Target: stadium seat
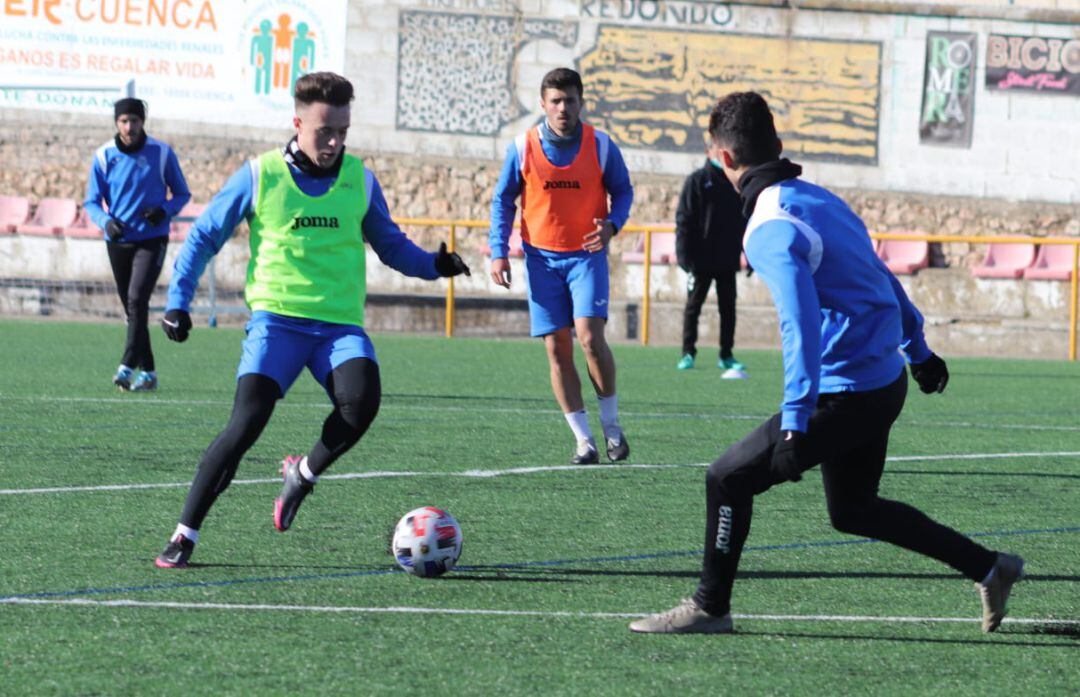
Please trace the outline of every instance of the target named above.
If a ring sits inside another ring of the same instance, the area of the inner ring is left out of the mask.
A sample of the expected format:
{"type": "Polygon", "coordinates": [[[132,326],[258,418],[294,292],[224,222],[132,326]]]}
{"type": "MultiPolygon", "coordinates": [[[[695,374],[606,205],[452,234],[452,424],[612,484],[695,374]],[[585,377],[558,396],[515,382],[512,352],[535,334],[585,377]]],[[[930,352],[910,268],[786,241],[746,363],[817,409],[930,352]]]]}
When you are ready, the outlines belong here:
{"type": "MultiPolygon", "coordinates": [[[[513,227],[509,241],[509,250],[508,254],[510,258],[524,258],[523,243],[519,227],[513,227]]],[[[490,256],[491,250],[487,242],[485,236],[485,241],[480,250],[482,255],[486,257],[490,256]]]]}
{"type": "Polygon", "coordinates": [[[80,208],[73,224],[64,228],[61,234],[66,237],[78,238],[103,239],[103,234],[96,226],[91,223],[88,213],[84,208],[80,208]]]}
{"type": "Polygon", "coordinates": [[[74,199],[54,198],[42,198],[38,204],[33,216],[29,222],[17,226],[16,232],[20,234],[49,236],[60,235],[66,227],[73,225],[76,219],[78,207],[77,203],[74,199]]]}
{"type": "Polygon", "coordinates": [[[28,221],[30,210],[29,198],[20,196],[0,195],[0,233],[14,233],[18,225],[28,221]]]}
{"type": "Polygon", "coordinates": [[[178,215],[174,218],[170,224],[170,232],[169,237],[170,241],[183,241],[186,237],[188,231],[194,220],[206,209],[207,204],[188,202],[181,210],[178,215]]]}
{"type": "Polygon", "coordinates": [[[1074,247],[1067,245],[1040,245],[1033,265],[1024,269],[1023,275],[1025,279],[1040,280],[1052,280],[1071,281],[1074,257],[1074,247]]]}
{"type": "MultiPolygon", "coordinates": [[[[651,264],[673,264],[677,262],[675,247],[675,234],[668,232],[654,232],[651,236],[651,264]]],[[[645,243],[645,234],[638,234],[633,250],[623,253],[621,258],[624,263],[644,263],[645,257],[644,251],[645,243]]]]}
{"type": "Polygon", "coordinates": [[[990,243],[988,248],[986,256],[979,266],[972,268],[972,274],[977,277],[984,278],[1008,278],[1015,279],[1019,278],[1024,274],[1024,270],[1033,265],[1035,258],[1035,245],[1026,243],[1013,244],[1005,243],[990,243]]]}
{"type": "Polygon", "coordinates": [[[892,273],[909,275],[918,270],[929,266],[929,244],[924,241],[898,240],[885,239],[880,241],[876,251],[878,256],[886,265],[892,273]]]}

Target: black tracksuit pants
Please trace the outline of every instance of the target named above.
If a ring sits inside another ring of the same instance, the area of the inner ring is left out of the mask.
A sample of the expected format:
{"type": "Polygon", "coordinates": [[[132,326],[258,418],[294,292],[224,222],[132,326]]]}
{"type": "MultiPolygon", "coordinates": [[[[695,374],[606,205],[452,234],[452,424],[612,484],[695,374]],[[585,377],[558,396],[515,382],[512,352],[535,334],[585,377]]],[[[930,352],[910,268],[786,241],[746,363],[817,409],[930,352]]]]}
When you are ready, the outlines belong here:
{"type": "Polygon", "coordinates": [[[127,338],[120,364],[153,372],[155,368],[148,327],[149,303],[164,263],[169,237],[162,236],[135,242],[106,242],[108,254],[118,293],[127,318],[127,338]]]}
{"type": "MultiPolygon", "coordinates": [[[[877,490],[884,467],[890,427],[903,409],[907,388],[906,370],[895,382],[877,390],[821,395],[810,419],[806,440],[806,470],[820,463],[828,511],[833,527],[843,532],[885,541],[944,562],[975,582],[982,580],[995,562],[996,554],[957,532],[934,521],[911,506],[878,497],[877,490]]],[[[707,515],[704,560],[700,584],[694,598],[700,607],[717,616],[729,613],[732,587],[741,552],[750,529],[753,497],[785,480],[770,470],[771,453],[780,436],[781,417],[778,413],[730,448],[709,467],[706,480],[707,515]]]]}
{"type": "Polygon", "coordinates": [[[696,356],[699,317],[712,283],[716,283],[720,327],[719,344],[721,358],[728,358],[732,356],[736,322],[736,271],[721,271],[713,273],[689,272],[687,290],[688,296],[684,311],[683,326],[682,353],[696,356]]]}

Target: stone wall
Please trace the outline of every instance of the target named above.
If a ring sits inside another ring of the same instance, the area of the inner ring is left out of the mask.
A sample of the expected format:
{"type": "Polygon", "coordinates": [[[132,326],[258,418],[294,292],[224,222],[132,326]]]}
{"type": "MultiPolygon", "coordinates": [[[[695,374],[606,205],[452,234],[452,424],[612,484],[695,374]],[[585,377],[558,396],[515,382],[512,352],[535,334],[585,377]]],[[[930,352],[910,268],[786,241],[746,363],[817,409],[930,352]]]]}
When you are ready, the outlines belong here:
{"type": "MultiPolygon", "coordinates": [[[[914,231],[939,234],[991,235],[1080,236],[1080,207],[1074,205],[1004,201],[895,192],[835,188],[864,219],[872,232],[914,231]]],[[[357,152],[376,173],[395,217],[488,220],[492,192],[498,176],[500,162],[357,152]]],[[[38,126],[6,123],[0,127],[0,161],[20,165],[0,168],[0,193],[30,196],[34,202],[49,195],[82,199],[93,150],[112,136],[109,127],[38,126]]],[[[147,130],[175,147],[195,201],[206,201],[247,158],[278,144],[272,141],[226,140],[196,136],[175,135],[151,122],[147,130]]],[[[634,174],[635,200],[631,223],[672,223],[683,176],[634,174]]],[[[971,266],[981,255],[967,244],[948,245],[933,263],[938,266],[971,266]]],[[[477,253],[484,244],[484,232],[475,230],[460,235],[461,248],[477,253]]],[[[434,234],[419,236],[427,243],[434,234]]]]}

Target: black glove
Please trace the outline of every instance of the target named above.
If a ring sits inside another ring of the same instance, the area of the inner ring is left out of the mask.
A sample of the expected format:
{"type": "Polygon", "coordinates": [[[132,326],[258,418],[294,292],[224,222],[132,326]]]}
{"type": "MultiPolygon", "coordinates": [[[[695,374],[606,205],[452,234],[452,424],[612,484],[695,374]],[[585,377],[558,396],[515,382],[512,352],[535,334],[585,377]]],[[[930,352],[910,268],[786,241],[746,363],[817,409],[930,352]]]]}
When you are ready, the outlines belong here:
{"type": "Polygon", "coordinates": [[[165,209],[159,205],[145,210],[141,214],[144,219],[155,227],[165,220],[167,215],[165,209]]]}
{"type": "Polygon", "coordinates": [[[185,311],[177,309],[166,311],[165,317],[161,321],[161,325],[166,335],[170,340],[182,343],[187,339],[192,326],[191,318],[189,313],[185,311]]]}
{"type": "Polygon", "coordinates": [[[938,356],[932,353],[928,359],[921,363],[911,365],[911,374],[919,385],[921,391],[926,394],[936,393],[942,393],[945,389],[949,379],[949,374],[945,361],[938,356]]]}
{"type": "Polygon", "coordinates": [[[111,241],[118,242],[122,240],[124,235],[124,229],[122,224],[117,220],[113,218],[110,218],[105,227],[105,231],[109,240],[111,241]]]}
{"type": "Polygon", "coordinates": [[[774,447],[770,466],[774,473],[786,480],[796,482],[801,480],[803,471],[802,462],[804,434],[798,431],[785,430],[781,432],[781,439],[774,447]]]}
{"type": "Polygon", "coordinates": [[[436,271],[443,277],[451,277],[459,275],[463,273],[467,276],[472,276],[469,268],[457,253],[448,253],[446,243],[441,243],[434,262],[436,271]]]}

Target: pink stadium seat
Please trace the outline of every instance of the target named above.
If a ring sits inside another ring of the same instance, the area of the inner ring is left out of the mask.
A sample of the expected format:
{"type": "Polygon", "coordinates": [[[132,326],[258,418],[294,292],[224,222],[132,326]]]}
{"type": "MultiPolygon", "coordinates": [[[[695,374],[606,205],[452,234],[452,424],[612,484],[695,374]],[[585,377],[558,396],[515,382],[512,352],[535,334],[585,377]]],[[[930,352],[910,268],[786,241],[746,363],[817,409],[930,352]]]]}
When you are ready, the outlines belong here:
{"type": "MultiPolygon", "coordinates": [[[[509,250],[508,254],[510,258],[524,258],[523,243],[519,227],[513,227],[511,233],[509,240],[509,250]]],[[[490,256],[491,250],[486,240],[480,249],[483,256],[490,256]]]]}
{"type": "Polygon", "coordinates": [[[29,199],[22,196],[0,195],[0,233],[14,233],[18,225],[28,221],[30,210],[29,199]]]}
{"type": "MultiPolygon", "coordinates": [[[[651,236],[651,264],[676,264],[675,241],[675,234],[668,232],[654,232],[651,236]]],[[[627,263],[644,263],[645,257],[644,251],[645,243],[645,234],[638,234],[633,250],[622,254],[622,262],[627,263]]]]}
{"type": "Polygon", "coordinates": [[[73,224],[64,228],[62,232],[62,236],[76,238],[103,239],[103,233],[95,226],[90,221],[88,213],[85,209],[80,208],[73,224]]]}
{"type": "Polygon", "coordinates": [[[879,257],[893,274],[913,274],[915,271],[929,266],[929,244],[924,241],[898,240],[883,239],[876,250],[879,257]]]}
{"type": "Polygon", "coordinates": [[[986,278],[1019,278],[1024,274],[1024,270],[1033,265],[1035,258],[1035,245],[1024,243],[1019,244],[997,243],[991,243],[988,247],[987,254],[981,265],[973,268],[972,273],[975,277],[986,278]]]}
{"type": "Polygon", "coordinates": [[[194,221],[206,208],[207,204],[188,202],[181,210],[177,216],[170,224],[170,232],[169,237],[170,241],[183,241],[186,237],[188,230],[194,221]]]}
{"type": "Polygon", "coordinates": [[[38,204],[33,216],[29,222],[17,226],[16,230],[19,234],[52,236],[61,234],[65,228],[74,224],[79,206],[75,200],[60,198],[43,198],[38,204]]]}
{"type": "Polygon", "coordinates": [[[1033,265],[1024,269],[1024,279],[1071,281],[1074,257],[1074,248],[1069,245],[1040,245],[1033,265]]]}

